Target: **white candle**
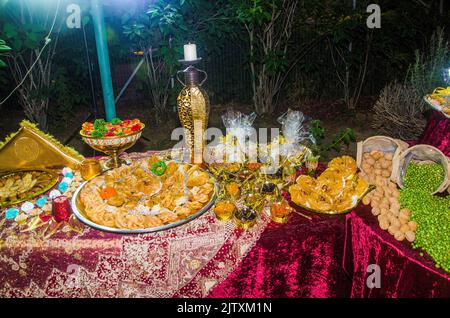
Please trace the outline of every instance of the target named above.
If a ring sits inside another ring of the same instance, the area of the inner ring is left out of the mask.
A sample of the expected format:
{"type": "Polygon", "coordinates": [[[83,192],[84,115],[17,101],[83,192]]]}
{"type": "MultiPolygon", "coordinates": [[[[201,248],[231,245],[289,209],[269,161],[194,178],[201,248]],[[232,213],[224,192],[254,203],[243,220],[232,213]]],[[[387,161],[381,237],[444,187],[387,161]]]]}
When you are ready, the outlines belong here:
{"type": "Polygon", "coordinates": [[[184,45],[184,60],[187,61],[192,61],[197,59],[197,55],[196,46],[197,45],[189,43],[184,45]]]}

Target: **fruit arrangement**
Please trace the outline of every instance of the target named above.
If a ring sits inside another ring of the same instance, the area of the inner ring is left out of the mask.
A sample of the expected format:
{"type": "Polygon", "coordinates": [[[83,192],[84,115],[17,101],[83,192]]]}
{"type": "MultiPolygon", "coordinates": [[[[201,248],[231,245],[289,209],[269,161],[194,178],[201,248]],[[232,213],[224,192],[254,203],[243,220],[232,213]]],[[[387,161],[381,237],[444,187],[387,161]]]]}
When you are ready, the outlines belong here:
{"type": "Polygon", "coordinates": [[[443,197],[430,194],[430,190],[436,189],[441,184],[443,177],[443,169],[441,165],[437,164],[423,164],[409,163],[406,172],[404,180],[404,188],[400,190],[400,195],[399,199],[401,207],[408,208],[411,212],[411,219],[418,224],[416,235],[416,239],[413,244],[413,248],[421,248],[427,252],[436,262],[436,266],[450,272],[450,230],[449,226],[450,222],[450,196],[443,197]]]}
{"type": "Polygon", "coordinates": [[[111,122],[107,122],[103,119],[97,119],[93,122],[87,122],[83,123],[82,128],[81,135],[90,137],[99,138],[105,137],[126,136],[132,134],[141,130],[145,126],[139,119],[127,120],[122,120],[118,118],[114,118],[111,122]]]}
{"type": "Polygon", "coordinates": [[[410,220],[411,212],[408,208],[401,208],[399,201],[400,192],[397,188],[397,185],[389,179],[392,173],[392,162],[393,156],[392,152],[372,151],[363,154],[360,177],[375,185],[376,189],[367,195],[362,200],[363,204],[367,205],[371,205],[373,215],[377,216],[380,228],[386,230],[398,240],[402,241],[406,239],[411,242],[415,240],[415,232],[417,228],[417,222],[410,220]]]}
{"type": "Polygon", "coordinates": [[[325,170],[319,177],[315,178],[308,175],[301,175],[297,178],[296,183],[289,187],[289,192],[291,196],[291,200],[297,205],[307,209],[323,213],[334,214],[346,212],[357,205],[359,201],[370,189],[369,183],[357,174],[357,169],[356,162],[352,157],[346,156],[341,156],[330,161],[325,170]]]}

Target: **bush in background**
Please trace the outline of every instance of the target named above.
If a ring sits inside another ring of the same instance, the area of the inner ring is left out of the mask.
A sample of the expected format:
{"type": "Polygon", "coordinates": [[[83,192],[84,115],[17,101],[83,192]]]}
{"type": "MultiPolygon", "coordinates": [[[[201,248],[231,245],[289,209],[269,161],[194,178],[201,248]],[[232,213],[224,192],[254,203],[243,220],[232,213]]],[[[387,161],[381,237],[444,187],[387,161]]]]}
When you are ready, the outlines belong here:
{"type": "Polygon", "coordinates": [[[391,83],[384,88],[374,106],[374,117],[372,126],[380,131],[380,133],[405,140],[410,140],[417,139],[421,134],[426,124],[426,121],[423,115],[423,111],[424,107],[422,101],[422,97],[415,88],[408,84],[391,83]]]}
{"type": "Polygon", "coordinates": [[[418,50],[415,51],[415,62],[409,68],[407,74],[406,81],[417,91],[420,96],[424,96],[432,92],[437,87],[446,85],[442,75],[443,69],[449,66],[450,53],[449,44],[445,37],[444,29],[442,28],[436,31],[432,36],[428,44],[426,49],[422,52],[418,50]]]}
{"type": "Polygon", "coordinates": [[[432,36],[426,49],[422,52],[418,50],[415,51],[415,62],[409,67],[404,84],[394,83],[388,84],[382,91],[373,109],[374,113],[373,127],[379,129],[380,133],[403,139],[416,139],[421,135],[426,124],[426,120],[423,113],[427,109],[422,97],[432,92],[436,87],[445,85],[443,75],[443,69],[448,66],[448,61],[450,57],[449,43],[445,38],[444,29],[438,29],[432,36]]]}

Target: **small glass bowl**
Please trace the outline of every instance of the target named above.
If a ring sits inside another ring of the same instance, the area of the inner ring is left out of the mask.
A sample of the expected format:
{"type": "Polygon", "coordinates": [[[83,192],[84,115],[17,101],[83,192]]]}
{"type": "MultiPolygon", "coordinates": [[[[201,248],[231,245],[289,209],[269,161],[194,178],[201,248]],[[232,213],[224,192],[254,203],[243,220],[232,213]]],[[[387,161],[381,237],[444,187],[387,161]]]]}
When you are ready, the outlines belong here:
{"type": "Polygon", "coordinates": [[[217,219],[223,221],[227,221],[232,219],[236,211],[236,207],[233,202],[232,202],[228,200],[223,200],[225,201],[221,201],[217,202],[215,207],[214,208],[214,212],[217,219]],[[218,211],[218,206],[222,204],[226,204],[233,205],[233,210],[227,211],[218,211]]]}
{"type": "Polygon", "coordinates": [[[289,217],[292,212],[292,207],[284,200],[280,202],[274,202],[271,207],[271,220],[277,223],[286,223],[289,219],[289,217]],[[275,215],[278,213],[274,213],[275,208],[276,209],[281,209],[285,210],[286,214],[282,215],[275,215]]]}
{"type": "Polygon", "coordinates": [[[257,212],[252,209],[248,207],[244,207],[238,210],[235,212],[234,217],[237,227],[244,229],[248,229],[252,227],[256,224],[257,218],[257,212]]]}

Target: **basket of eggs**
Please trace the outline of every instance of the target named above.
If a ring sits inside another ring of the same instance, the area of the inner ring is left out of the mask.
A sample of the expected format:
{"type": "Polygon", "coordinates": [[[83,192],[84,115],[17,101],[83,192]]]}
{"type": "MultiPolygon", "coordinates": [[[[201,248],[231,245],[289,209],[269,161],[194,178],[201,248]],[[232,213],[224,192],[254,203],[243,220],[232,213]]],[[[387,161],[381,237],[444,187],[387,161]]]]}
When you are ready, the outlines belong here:
{"type": "Polygon", "coordinates": [[[93,122],[87,122],[83,123],[80,134],[84,142],[95,150],[103,152],[111,157],[106,163],[107,168],[116,168],[120,167],[121,163],[119,155],[134,145],[141,136],[145,126],[139,119],[127,120],[122,120],[118,118],[114,118],[111,122],[108,122],[103,119],[97,119],[93,122]]]}

